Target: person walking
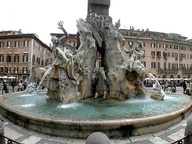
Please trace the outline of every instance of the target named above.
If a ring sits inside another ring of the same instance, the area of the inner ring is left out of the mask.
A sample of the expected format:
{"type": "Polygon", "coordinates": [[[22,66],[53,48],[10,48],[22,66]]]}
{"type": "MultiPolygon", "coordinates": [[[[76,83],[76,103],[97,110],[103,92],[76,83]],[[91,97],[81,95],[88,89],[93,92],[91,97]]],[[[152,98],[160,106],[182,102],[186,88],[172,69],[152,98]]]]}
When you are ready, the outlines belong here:
{"type": "Polygon", "coordinates": [[[5,79],[3,82],[3,85],[2,94],[7,93],[9,93],[9,89],[7,84],[5,79]]]}
{"type": "Polygon", "coordinates": [[[185,79],[182,83],[183,91],[184,94],[186,94],[187,85],[185,79]]]}
{"type": "Polygon", "coordinates": [[[15,91],[14,89],[16,85],[16,81],[14,79],[11,83],[12,88],[12,92],[16,92],[15,91]]]}

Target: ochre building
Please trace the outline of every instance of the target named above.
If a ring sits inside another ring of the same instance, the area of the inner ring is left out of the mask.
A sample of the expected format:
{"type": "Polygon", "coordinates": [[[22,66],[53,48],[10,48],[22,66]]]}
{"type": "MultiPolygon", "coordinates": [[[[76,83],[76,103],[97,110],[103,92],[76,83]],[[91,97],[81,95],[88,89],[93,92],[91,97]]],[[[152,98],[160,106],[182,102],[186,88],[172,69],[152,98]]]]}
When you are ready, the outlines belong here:
{"type": "Polygon", "coordinates": [[[45,66],[49,63],[47,60],[48,58],[52,57],[50,47],[48,46],[40,40],[36,34],[23,34],[20,29],[19,31],[1,31],[0,34],[0,75],[1,77],[5,76],[10,77],[16,77],[16,81],[21,80],[30,79],[33,75],[34,70],[38,67],[45,66]]]}
{"type": "Polygon", "coordinates": [[[136,45],[138,40],[143,42],[144,47],[143,48],[145,55],[141,60],[144,65],[148,68],[149,68],[152,74],[159,78],[192,78],[192,41],[186,39],[188,38],[180,35],[181,34],[155,32],[147,30],[134,30],[133,26],[130,29],[126,30],[127,29],[122,29],[120,30],[126,42],[125,41],[125,46],[128,50],[132,45],[136,45]]]}

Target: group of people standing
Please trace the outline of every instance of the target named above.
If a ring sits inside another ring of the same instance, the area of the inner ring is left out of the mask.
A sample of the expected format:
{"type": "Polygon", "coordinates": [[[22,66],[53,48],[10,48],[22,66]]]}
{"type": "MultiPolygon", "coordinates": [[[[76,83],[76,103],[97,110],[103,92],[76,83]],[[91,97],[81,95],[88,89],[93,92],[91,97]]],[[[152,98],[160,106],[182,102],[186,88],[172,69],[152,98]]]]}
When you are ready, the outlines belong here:
{"type": "Polygon", "coordinates": [[[15,87],[17,86],[18,87],[16,91],[22,91],[26,89],[27,87],[27,81],[25,80],[26,81],[19,80],[19,82],[17,82],[14,80],[10,82],[7,82],[6,80],[2,80],[4,81],[0,82],[0,94],[5,94],[10,92],[10,85],[12,88],[12,92],[15,92],[15,87]]]}
{"type": "MultiPolygon", "coordinates": [[[[173,91],[176,92],[176,88],[177,86],[176,82],[172,81],[168,82],[168,81],[163,82],[165,83],[161,83],[162,86],[164,91],[168,91],[169,90],[173,92],[173,91]],[[170,89],[167,88],[170,87],[170,89]]],[[[183,94],[188,94],[187,90],[188,88],[190,93],[191,92],[192,94],[192,81],[188,82],[190,81],[182,80],[183,81],[178,84],[178,85],[182,87],[183,89],[183,94]]],[[[153,86],[153,90],[156,90],[156,85],[154,82],[153,86]]]]}

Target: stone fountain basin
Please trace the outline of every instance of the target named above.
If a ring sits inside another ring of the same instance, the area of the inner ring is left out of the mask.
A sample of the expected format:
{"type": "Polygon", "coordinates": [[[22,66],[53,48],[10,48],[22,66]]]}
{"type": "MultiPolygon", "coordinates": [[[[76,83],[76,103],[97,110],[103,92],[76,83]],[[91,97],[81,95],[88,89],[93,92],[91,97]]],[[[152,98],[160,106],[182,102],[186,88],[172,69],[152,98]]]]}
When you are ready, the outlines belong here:
{"type": "MultiPolygon", "coordinates": [[[[0,97],[0,111],[3,116],[8,119],[14,123],[19,125],[25,128],[29,129],[43,133],[57,136],[61,136],[75,138],[86,138],[92,133],[98,131],[105,133],[109,137],[114,138],[135,136],[144,134],[157,132],[177,123],[182,120],[191,113],[192,107],[191,97],[184,95],[181,96],[182,98],[178,100],[181,101],[181,99],[186,100],[182,107],[179,107],[178,109],[167,112],[155,115],[154,113],[150,116],[137,116],[136,118],[134,114],[132,118],[127,118],[123,116],[120,118],[108,118],[104,117],[103,119],[99,118],[97,119],[95,118],[91,119],[87,118],[78,119],[74,118],[70,118],[70,114],[66,114],[63,116],[55,116],[50,111],[50,115],[45,116],[44,113],[41,115],[31,112],[36,107],[31,107],[29,112],[26,111],[27,107],[23,107],[21,108],[17,107],[19,101],[15,101],[14,98],[18,97],[21,99],[25,97],[25,92],[21,92],[17,93],[14,93],[14,95],[7,94],[0,97]]],[[[82,103],[90,103],[90,100],[86,100],[82,103]]],[[[154,111],[161,111],[162,108],[156,109],[154,111]]],[[[95,106],[97,102],[95,102],[91,105],[95,106]]],[[[25,99],[20,102],[25,103],[25,99]]],[[[117,101],[118,104],[122,102],[117,101]]],[[[43,97],[46,99],[46,96],[42,96],[43,97]]],[[[174,97],[180,97],[179,95],[174,97]]],[[[99,108],[102,104],[99,104],[99,108]]],[[[30,97],[30,95],[26,95],[30,97]]],[[[53,104],[54,106],[57,104],[53,104]]],[[[106,103],[103,104],[106,105],[106,103]]],[[[136,104],[139,105],[139,103],[136,104]]],[[[150,105],[150,103],[147,104],[150,105]]],[[[49,109],[46,110],[49,111],[49,109]]]]}

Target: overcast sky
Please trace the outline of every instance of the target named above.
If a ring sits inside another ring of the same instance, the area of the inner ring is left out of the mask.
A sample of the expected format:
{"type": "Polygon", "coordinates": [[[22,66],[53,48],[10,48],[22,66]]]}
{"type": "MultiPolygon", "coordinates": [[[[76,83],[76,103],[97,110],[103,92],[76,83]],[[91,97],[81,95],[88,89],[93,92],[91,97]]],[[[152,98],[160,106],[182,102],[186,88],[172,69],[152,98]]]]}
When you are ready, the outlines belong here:
{"type": "MultiPolygon", "coordinates": [[[[76,21],[80,18],[85,19],[87,14],[87,4],[88,0],[23,0],[1,0],[0,5],[0,31],[5,30],[17,30],[21,29],[23,33],[36,33],[43,42],[48,44],[51,43],[50,38],[51,40],[50,33],[58,33],[63,32],[57,28],[57,21],[64,21],[64,26],[66,30],[70,33],[75,34],[77,30],[76,25],[76,21]]],[[[163,32],[168,33],[177,33],[187,37],[192,40],[192,21],[191,17],[192,13],[192,0],[111,0],[111,4],[109,14],[113,19],[113,24],[119,19],[121,19],[121,28],[125,28],[129,29],[130,26],[134,26],[135,29],[147,29],[147,28],[151,31],[163,32]]]]}

